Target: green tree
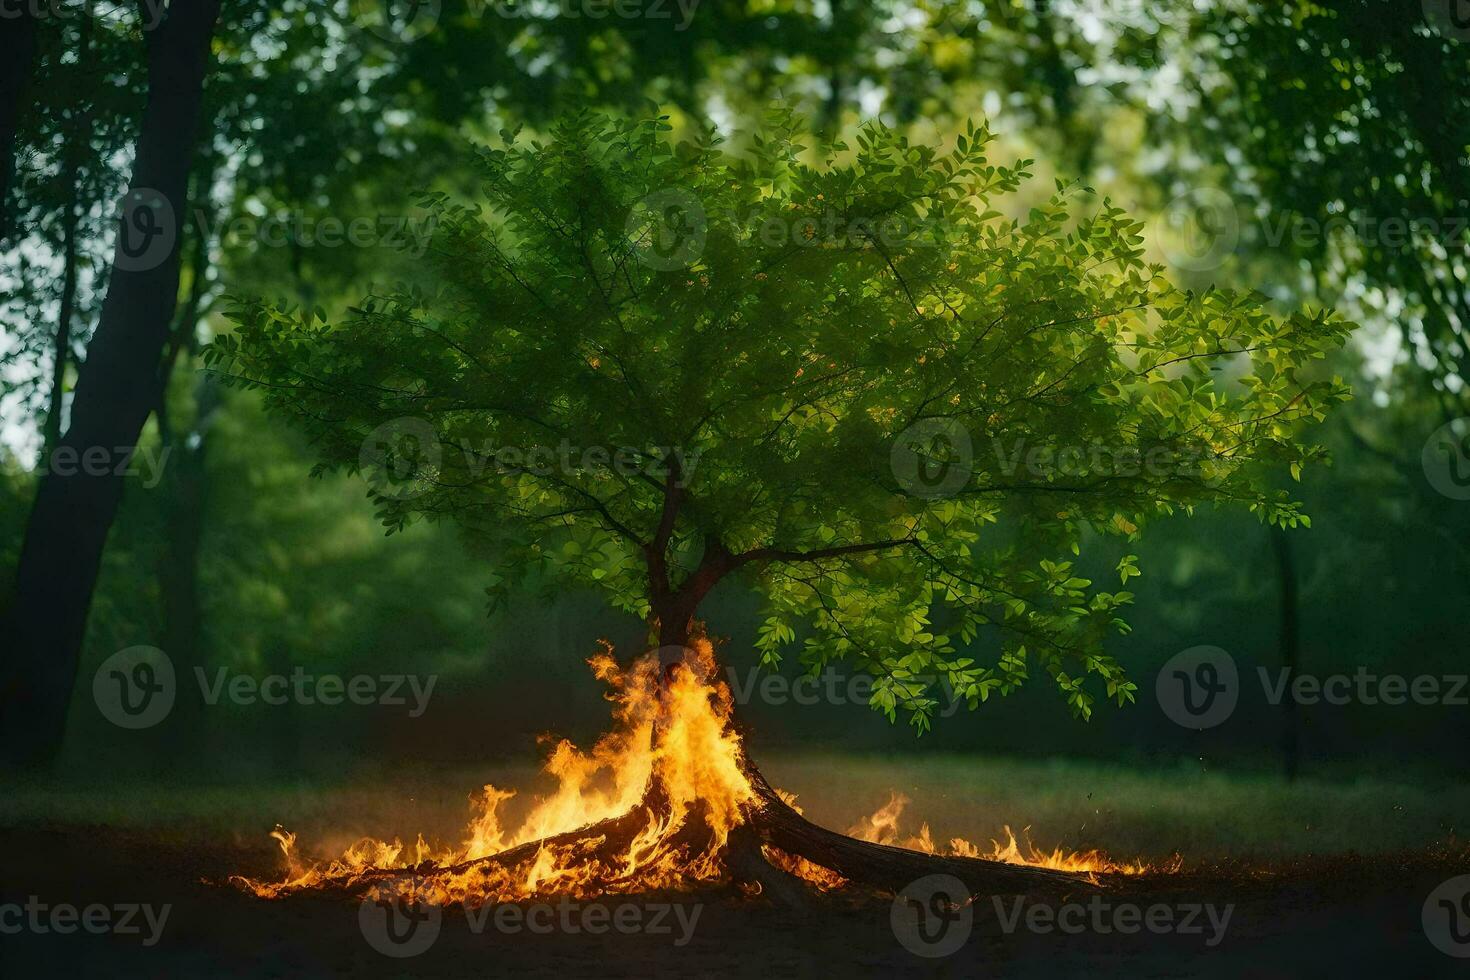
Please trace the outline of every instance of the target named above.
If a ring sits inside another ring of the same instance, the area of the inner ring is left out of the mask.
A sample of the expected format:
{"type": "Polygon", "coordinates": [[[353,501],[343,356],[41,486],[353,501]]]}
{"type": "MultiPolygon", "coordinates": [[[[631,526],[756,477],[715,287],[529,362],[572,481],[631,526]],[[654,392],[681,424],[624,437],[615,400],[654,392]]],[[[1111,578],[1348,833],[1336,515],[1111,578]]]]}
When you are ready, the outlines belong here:
{"type": "MultiPolygon", "coordinates": [[[[990,130],[969,125],[948,152],[920,145],[875,124],[807,164],[791,114],[778,112],[744,157],[724,153],[714,132],[672,146],[664,118],[632,121],[583,112],[555,124],[547,140],[521,143],[512,131],[479,155],[483,204],[425,195],[438,224],[421,283],[368,296],[339,323],[249,300],[230,313],[238,327],[206,350],[207,363],[301,425],[329,470],[365,471],[389,532],[420,519],[455,521],[497,550],[493,596],[528,577],[602,589],[616,606],[643,615],[670,673],[692,637],[701,602],[718,583],[737,576],[762,596],[768,608],[758,644],[765,663],[777,662],[805,632],[798,656],[814,672],[839,657],[874,676],[873,707],[927,729],[942,680],[975,706],[1045,670],[1078,715],[1089,716],[1098,694],[1125,703],[1136,689],[1102,646],[1131,594],[1096,587],[1073,569],[1086,528],[1132,539],[1150,516],[1213,502],[1243,505],[1277,526],[1305,522],[1294,501],[1270,486],[1273,473],[1323,456],[1296,433],[1347,393],[1338,379],[1313,377],[1313,362],[1340,345],[1350,326],[1323,310],[1273,318],[1256,297],[1179,291],[1143,261],[1139,225],[1109,203],[1074,215],[1068,184],[1021,221],[997,211],[1027,175],[1028,160],[1004,167],[986,159],[990,130]],[[997,656],[985,664],[955,651],[984,630],[998,637],[997,656]]],[[[859,878],[889,875],[770,798],[766,812],[778,845],[859,878]]],[[[1116,566],[1123,583],[1138,570],[1127,555],[1116,566]]]]}
{"type": "Polygon", "coordinates": [[[1322,310],[1273,318],[1253,296],[1178,291],[1142,260],[1138,225],[1109,203],[1074,217],[1067,185],[1022,221],[995,210],[1028,174],[987,161],[988,128],[970,128],[944,153],[874,125],[862,130],[848,162],[803,163],[794,121],[778,117],[747,157],[726,155],[714,134],[671,146],[661,120],[628,122],[582,113],[558,124],[548,141],[486,149],[479,156],[487,208],[427,195],[438,225],[428,258],[430,284],[371,294],[339,324],[250,301],[231,313],[239,327],[206,352],[229,382],[261,389],[269,406],[296,419],[319,448],[323,468],[367,469],[383,522],[392,531],[418,519],[452,519],[498,546],[495,595],[531,574],[604,590],[618,607],[646,616],[660,646],[686,644],[701,601],[724,578],[739,574],[769,606],[759,645],[764,662],[777,663],[805,629],[798,656],[813,671],[841,657],[875,677],[874,707],[927,728],[941,678],[977,704],[1044,669],[1083,717],[1097,700],[1085,682],[1095,674],[1105,696],[1123,703],[1135,689],[1102,647],[1130,594],[1106,591],[1072,573],[1085,527],[1131,539],[1150,516],[1213,501],[1247,506],[1275,525],[1304,521],[1291,498],[1268,487],[1270,474],[1323,456],[1297,430],[1347,393],[1338,379],[1313,377],[1312,363],[1340,344],[1350,326],[1322,310]],[[983,629],[1003,640],[994,664],[953,655],[983,629]]]}
{"type": "MultiPolygon", "coordinates": [[[[1207,162],[1230,174],[1243,247],[1260,249],[1290,289],[1358,304],[1401,337],[1403,381],[1435,390],[1442,422],[1465,414],[1465,381],[1470,371],[1470,296],[1463,269],[1470,252],[1470,169],[1463,120],[1470,107],[1470,40],[1453,1],[1406,6],[1386,0],[1296,0],[1283,4],[1222,0],[1181,19],[1165,46],[1179,76],[1191,80],[1153,123],[1158,140],[1183,143],[1185,160],[1207,162]]],[[[1146,73],[1139,92],[1156,90],[1158,76],[1146,73]]]]}

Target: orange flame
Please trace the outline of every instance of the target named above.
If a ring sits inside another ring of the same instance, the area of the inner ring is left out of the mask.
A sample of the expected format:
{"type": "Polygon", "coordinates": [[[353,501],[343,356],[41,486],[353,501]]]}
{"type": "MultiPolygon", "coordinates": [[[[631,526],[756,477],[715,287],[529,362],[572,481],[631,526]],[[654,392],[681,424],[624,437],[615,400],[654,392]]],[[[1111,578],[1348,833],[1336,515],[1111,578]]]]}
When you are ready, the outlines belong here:
{"type": "Polygon", "coordinates": [[[474,810],[465,841],[457,847],[432,848],[420,837],[411,849],[398,841],[362,840],[335,859],[319,865],[301,860],[294,835],[279,828],[272,834],[282,849],[287,873],[280,882],[233,878],[260,897],[276,898],[309,889],[394,881],[380,872],[411,871],[425,900],[437,903],[516,900],[540,894],[568,894],[579,897],[667,888],[716,879],[723,871],[718,855],[755,795],[740,766],[740,743],[730,724],[732,701],[727,685],[715,681],[715,660],[709,640],[697,639],[670,683],[660,685],[658,659],[646,656],[624,671],[615,661],[608,645],[589,661],[594,673],[610,686],[616,726],[586,753],[565,739],[556,744],[543,768],[558,781],[555,791],[538,799],[516,827],[506,826],[499,807],[516,794],[488,784],[472,802],[474,810]],[[606,854],[595,837],[560,845],[549,843],[507,866],[474,862],[634,812],[637,823],[626,846],[606,854]],[[644,807],[646,790],[656,781],[664,792],[663,806],[644,807]],[[698,821],[700,832],[687,832],[698,821]]]}
{"type": "MultiPolygon", "coordinates": [[[[407,878],[422,900],[437,904],[517,901],[548,893],[578,897],[680,888],[724,878],[722,857],[730,832],[744,820],[757,797],[742,767],[741,743],[731,724],[733,701],[728,687],[717,679],[714,652],[708,639],[696,638],[672,679],[662,684],[657,657],[646,656],[625,669],[616,664],[609,644],[588,661],[596,676],[609,686],[616,726],[585,752],[566,740],[557,741],[543,768],[556,780],[556,790],[535,800],[517,826],[507,826],[500,807],[516,793],[489,785],[471,799],[473,813],[462,844],[435,848],[419,836],[411,847],[397,840],[362,839],[336,858],[318,864],[301,858],[296,835],[278,827],[272,834],[281,849],[286,869],[283,880],[270,882],[236,876],[232,880],[265,899],[316,889],[362,888],[375,895],[392,894],[407,878]],[[651,786],[662,788],[656,805],[651,804],[651,786]]],[[[1024,852],[1007,826],[1005,845],[992,841],[988,851],[956,837],[946,853],[1066,870],[1136,873],[1157,869],[1138,862],[1117,864],[1099,852],[1038,851],[1027,841],[1024,852]]],[[[898,823],[908,799],[894,793],[888,803],[848,831],[858,839],[936,853],[927,823],[914,838],[901,835],[898,823]]],[[[829,869],[767,847],[764,852],[773,863],[823,889],[840,887],[845,879],[829,869]]]]}

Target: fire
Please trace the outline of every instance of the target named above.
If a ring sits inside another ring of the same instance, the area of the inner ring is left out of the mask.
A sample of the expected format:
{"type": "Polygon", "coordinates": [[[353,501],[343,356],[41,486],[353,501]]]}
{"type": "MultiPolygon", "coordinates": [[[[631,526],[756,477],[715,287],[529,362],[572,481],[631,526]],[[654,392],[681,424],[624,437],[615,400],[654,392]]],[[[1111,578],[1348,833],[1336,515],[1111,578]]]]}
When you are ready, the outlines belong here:
{"type": "Polygon", "coordinates": [[[927,822],[922,824],[916,836],[904,837],[899,830],[900,818],[910,799],[894,791],[887,803],[846,832],[859,839],[931,853],[941,853],[1079,873],[1103,873],[1133,875],[1177,871],[1182,863],[1178,855],[1163,864],[1153,865],[1141,860],[1118,862],[1099,850],[1068,851],[1059,847],[1049,851],[1037,848],[1029,839],[1029,828],[1023,828],[1020,841],[1008,825],[1003,828],[1005,843],[992,839],[987,849],[960,837],[951,838],[946,850],[937,849],[927,822]]]}
{"type": "MultiPolygon", "coordinates": [[[[277,898],[311,890],[347,889],[376,895],[401,894],[406,885],[422,900],[436,904],[507,902],[554,894],[580,898],[681,888],[721,881],[726,875],[723,859],[731,832],[749,818],[758,798],[744,767],[740,740],[732,725],[733,700],[728,687],[717,679],[714,652],[708,639],[697,638],[686,655],[685,666],[663,681],[657,657],[647,656],[622,669],[607,643],[588,663],[610,690],[615,726],[586,752],[564,739],[551,749],[543,770],[556,780],[556,790],[535,799],[515,826],[508,825],[501,808],[516,792],[487,785],[471,800],[473,811],[463,842],[451,846],[364,839],[334,859],[317,863],[302,858],[296,835],[278,827],[274,834],[287,867],[282,880],[231,879],[262,898],[277,898]]],[[[1027,844],[1024,852],[1007,827],[1007,844],[993,842],[989,852],[956,837],[947,853],[1067,870],[1136,873],[1152,869],[1141,863],[1116,864],[1098,852],[1041,852],[1027,844]]],[[[898,822],[907,799],[895,793],[888,803],[848,832],[859,839],[936,853],[927,823],[915,838],[901,836],[898,822]]],[[[771,862],[825,890],[845,883],[829,869],[766,847],[771,862]]]]}
{"type": "Polygon", "coordinates": [[[596,675],[610,687],[616,725],[586,753],[565,739],[556,743],[543,769],[558,783],[554,792],[537,799],[518,826],[506,826],[500,807],[516,793],[487,784],[473,801],[474,811],[464,842],[455,847],[433,848],[420,837],[411,848],[398,841],[362,840],[333,861],[317,864],[302,860],[295,835],[278,828],[275,834],[288,870],[280,882],[234,879],[259,896],[275,898],[306,890],[363,884],[390,889],[411,876],[421,897],[437,903],[510,901],[542,894],[567,894],[578,897],[669,888],[718,879],[724,871],[719,858],[730,833],[756,797],[741,767],[740,743],[731,726],[732,699],[727,686],[714,681],[715,663],[710,642],[699,638],[671,682],[661,685],[657,658],[643,658],[625,670],[617,664],[608,645],[588,662],[596,675]],[[621,818],[628,823],[605,834],[558,842],[555,838],[621,818]],[[539,840],[547,842],[510,861],[487,861],[539,840]],[[650,805],[649,786],[659,786],[658,806],[650,805]],[[614,830],[627,840],[611,841],[614,830]]]}

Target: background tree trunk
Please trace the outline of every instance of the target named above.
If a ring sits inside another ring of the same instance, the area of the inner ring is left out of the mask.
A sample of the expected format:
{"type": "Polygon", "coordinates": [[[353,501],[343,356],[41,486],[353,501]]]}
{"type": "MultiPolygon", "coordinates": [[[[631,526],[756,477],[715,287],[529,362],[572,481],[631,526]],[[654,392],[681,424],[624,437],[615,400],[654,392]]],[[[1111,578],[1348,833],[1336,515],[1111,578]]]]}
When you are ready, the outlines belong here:
{"type": "MultiPolygon", "coordinates": [[[[171,657],[181,687],[192,686],[196,667],[204,667],[203,621],[198,577],[208,495],[207,464],[208,429],[220,402],[216,383],[202,376],[195,386],[195,422],[178,438],[172,435],[163,444],[169,453],[165,481],[167,523],[157,571],[162,610],[161,648],[171,657]]],[[[203,703],[197,696],[180,696],[162,729],[170,762],[180,767],[191,766],[199,759],[206,734],[203,703]]],[[[160,406],[160,420],[166,415],[166,406],[160,406]]],[[[160,423],[161,430],[173,427],[160,423]]]]}
{"type": "Polygon", "coordinates": [[[96,461],[61,474],[50,468],[41,478],[17,565],[15,592],[2,631],[8,645],[0,694],[0,748],[11,762],[27,765],[49,764],[60,747],[103,548],[122,494],[122,469],[158,399],[159,368],[177,301],[179,277],[178,227],[186,212],[186,192],[219,0],[172,4],[162,24],[144,34],[148,48],[149,95],[138,139],[131,188],[165,199],[173,215],[153,213],[175,237],[155,264],[137,262],[120,234],[100,319],[76,384],[69,427],[56,449],[96,461]]]}
{"type": "MultiPolygon", "coordinates": [[[[1294,550],[1288,534],[1284,529],[1274,525],[1269,529],[1278,572],[1279,606],[1279,647],[1282,666],[1293,678],[1299,666],[1299,603],[1298,584],[1294,550]]],[[[1282,699],[1282,727],[1281,742],[1284,772],[1288,781],[1294,781],[1299,771],[1299,720],[1295,699],[1288,696],[1282,699]]]]}
{"type": "MultiPolygon", "coordinates": [[[[49,452],[59,444],[63,429],[66,376],[71,354],[71,326],[74,315],[79,261],[77,235],[83,206],[80,180],[82,159],[91,142],[93,105],[88,103],[79,120],[77,135],[63,148],[66,171],[65,185],[69,196],[63,217],[63,273],[62,292],[59,302],[47,412],[43,424],[43,452],[49,452]]],[[[91,17],[84,17],[79,29],[78,56],[84,64],[91,58],[91,17]]]]}
{"type": "MultiPolygon", "coordinates": [[[[181,361],[191,373],[200,346],[199,327],[206,310],[210,262],[210,221],[184,222],[191,234],[186,299],[175,320],[171,340],[160,371],[159,401],[156,412],[165,475],[159,489],[164,495],[167,520],[156,574],[162,609],[161,647],[172,658],[177,678],[193,678],[195,669],[204,667],[203,622],[198,577],[208,495],[207,456],[210,428],[220,405],[219,385],[208,374],[198,374],[193,387],[193,419],[181,434],[176,431],[170,414],[170,378],[181,361]]],[[[199,760],[207,733],[202,700],[192,697],[179,697],[160,733],[164,741],[159,750],[176,768],[190,768],[199,760]]],[[[202,215],[213,215],[208,205],[216,160],[208,145],[208,128],[194,177],[192,198],[202,215]]]]}
{"type": "Polygon", "coordinates": [[[11,213],[7,205],[16,167],[17,139],[19,120],[26,95],[27,80],[30,74],[35,52],[37,24],[30,4],[17,4],[0,19],[0,50],[5,53],[0,59],[0,247],[9,246],[14,230],[11,226],[11,213]]]}

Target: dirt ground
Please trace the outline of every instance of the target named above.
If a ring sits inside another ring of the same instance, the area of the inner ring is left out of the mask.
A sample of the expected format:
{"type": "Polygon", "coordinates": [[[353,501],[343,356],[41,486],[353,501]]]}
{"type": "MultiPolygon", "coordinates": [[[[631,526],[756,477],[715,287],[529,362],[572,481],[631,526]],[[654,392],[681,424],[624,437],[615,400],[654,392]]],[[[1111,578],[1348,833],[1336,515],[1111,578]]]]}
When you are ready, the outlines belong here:
{"type": "Polygon", "coordinates": [[[1106,891],[1091,911],[1087,894],[1040,899],[979,899],[968,927],[956,921],[917,945],[926,953],[957,944],[954,953],[931,959],[907,949],[893,926],[893,900],[881,895],[827,895],[798,910],[729,892],[608,898],[606,914],[587,915],[585,906],[493,922],[475,928],[463,909],[446,909],[430,946],[407,959],[387,957],[370,944],[358,901],[319,898],[261,901],[224,882],[234,872],[274,876],[277,861],[269,849],[156,838],[146,833],[74,826],[24,825],[0,831],[4,869],[0,894],[0,976],[80,975],[159,977],[246,976],[500,976],[556,977],[747,976],[1221,977],[1466,976],[1470,961],[1442,954],[1427,938],[1421,915],[1429,893],[1445,879],[1470,872],[1464,857],[1300,861],[1270,869],[1216,868],[1136,881],[1106,891]],[[172,908],[157,935],[139,913],[136,933],[54,932],[49,912],[59,905],[116,907],[126,903],[172,908]],[[1119,932],[1125,905],[1173,919],[1174,931],[1119,932]],[[18,921],[25,911],[3,914],[5,904],[45,903],[40,929],[18,921]]]}

